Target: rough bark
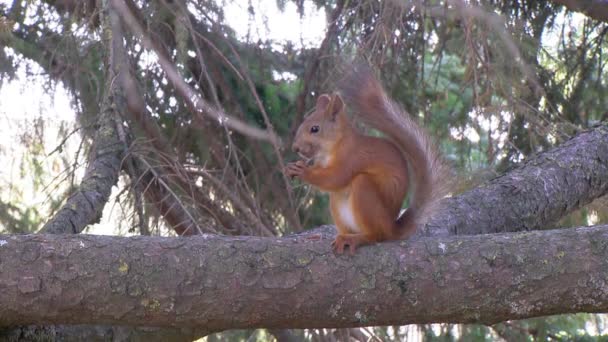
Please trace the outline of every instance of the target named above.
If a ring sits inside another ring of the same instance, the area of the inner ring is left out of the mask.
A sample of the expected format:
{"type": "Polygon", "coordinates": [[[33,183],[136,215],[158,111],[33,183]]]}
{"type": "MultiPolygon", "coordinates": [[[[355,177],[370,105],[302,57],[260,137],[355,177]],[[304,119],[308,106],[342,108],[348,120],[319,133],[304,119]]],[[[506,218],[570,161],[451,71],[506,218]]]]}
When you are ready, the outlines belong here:
{"type": "Polygon", "coordinates": [[[88,165],[81,183],[76,191],[69,197],[64,205],[42,228],[42,232],[55,234],[66,233],[80,233],[88,225],[99,221],[104,207],[108,200],[113,186],[117,183],[119,173],[124,152],[124,146],[120,139],[116,125],[118,114],[116,110],[115,99],[121,99],[122,87],[114,80],[120,73],[121,62],[126,63],[116,51],[122,44],[122,34],[112,40],[112,33],[109,29],[104,31],[104,42],[107,48],[109,57],[106,63],[106,70],[104,92],[104,98],[91,151],[88,157],[88,165]]]}
{"type": "Polygon", "coordinates": [[[387,243],[361,248],[355,256],[336,256],[331,251],[328,239],[231,237],[199,236],[184,238],[138,237],[130,238],[77,235],[40,235],[0,236],[0,326],[41,323],[82,324],[92,323],[203,328],[210,331],[238,328],[303,328],[344,327],[439,322],[492,324],[504,320],[571,312],[606,312],[608,304],[608,226],[558,230],[457,237],[423,238],[416,241],[387,243]]]}
{"type": "Polygon", "coordinates": [[[104,105],[100,116],[98,129],[89,158],[89,163],[84,176],[78,188],[67,200],[61,209],[42,228],[43,233],[79,233],[90,224],[99,221],[104,207],[108,200],[113,186],[117,181],[124,149],[118,137],[115,126],[115,112],[108,100],[104,105]]]}
{"type": "Polygon", "coordinates": [[[608,193],[608,125],[604,124],[583,132],[555,148],[526,159],[522,164],[513,170],[474,189],[449,199],[444,200],[442,210],[430,220],[422,234],[435,236],[448,235],[465,235],[533,230],[552,228],[552,224],[567,214],[608,193]]]}

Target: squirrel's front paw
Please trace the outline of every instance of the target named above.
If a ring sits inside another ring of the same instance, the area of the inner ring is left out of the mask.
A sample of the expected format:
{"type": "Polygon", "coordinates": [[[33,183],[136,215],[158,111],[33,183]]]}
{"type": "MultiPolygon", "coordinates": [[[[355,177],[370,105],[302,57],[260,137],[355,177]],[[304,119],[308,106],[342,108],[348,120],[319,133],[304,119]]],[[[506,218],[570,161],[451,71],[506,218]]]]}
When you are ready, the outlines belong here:
{"type": "Polygon", "coordinates": [[[289,178],[297,177],[301,176],[304,171],[306,167],[306,165],[304,161],[300,160],[296,162],[294,162],[288,163],[285,168],[285,173],[289,178]]]}

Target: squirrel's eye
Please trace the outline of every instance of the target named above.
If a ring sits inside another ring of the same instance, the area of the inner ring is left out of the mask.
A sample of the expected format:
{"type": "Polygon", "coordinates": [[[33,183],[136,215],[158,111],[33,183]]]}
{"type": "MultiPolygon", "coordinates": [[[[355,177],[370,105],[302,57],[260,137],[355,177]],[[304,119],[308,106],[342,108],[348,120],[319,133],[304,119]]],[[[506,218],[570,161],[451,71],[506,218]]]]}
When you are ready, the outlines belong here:
{"type": "Polygon", "coordinates": [[[315,125],[310,128],[310,132],[314,134],[314,133],[318,133],[319,131],[319,126],[317,125],[315,125]]]}

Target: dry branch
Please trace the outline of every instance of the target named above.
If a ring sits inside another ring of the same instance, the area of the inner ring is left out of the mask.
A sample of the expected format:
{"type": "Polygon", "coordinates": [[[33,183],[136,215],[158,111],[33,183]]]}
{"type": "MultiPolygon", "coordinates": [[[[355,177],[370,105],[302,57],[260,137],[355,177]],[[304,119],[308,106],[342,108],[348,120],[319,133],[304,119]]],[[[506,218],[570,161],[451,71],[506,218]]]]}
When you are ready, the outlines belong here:
{"type": "Polygon", "coordinates": [[[176,91],[184,100],[186,104],[194,110],[197,115],[203,113],[217,120],[220,125],[225,125],[246,136],[258,139],[269,141],[280,146],[280,138],[270,132],[250,125],[234,117],[229,115],[220,108],[217,108],[207,102],[193,89],[183,80],[175,66],[158,45],[154,43],[146,33],[135,15],[131,10],[124,0],[111,0],[112,4],[122,16],[124,22],[134,34],[140,38],[144,46],[155,53],[158,59],[159,64],[165,73],[166,77],[173,85],[176,91]]]}
{"type": "Polygon", "coordinates": [[[608,247],[608,226],[548,231],[440,238],[423,238],[413,242],[385,243],[362,248],[355,256],[336,256],[331,251],[329,238],[313,241],[301,237],[283,238],[244,238],[201,236],[185,238],[140,237],[130,238],[78,235],[36,235],[0,236],[0,326],[48,322],[63,324],[82,324],[93,323],[204,328],[209,331],[254,327],[296,328],[347,327],[439,322],[493,323],[506,320],[561,313],[584,312],[605,312],[608,308],[608,247]]]}

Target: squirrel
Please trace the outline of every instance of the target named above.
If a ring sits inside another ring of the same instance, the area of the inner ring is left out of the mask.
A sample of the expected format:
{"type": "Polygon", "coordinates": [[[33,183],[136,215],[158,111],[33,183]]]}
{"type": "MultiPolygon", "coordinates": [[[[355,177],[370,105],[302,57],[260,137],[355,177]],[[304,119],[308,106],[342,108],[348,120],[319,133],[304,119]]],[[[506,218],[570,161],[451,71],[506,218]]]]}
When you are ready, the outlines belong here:
{"type": "Polygon", "coordinates": [[[395,102],[390,99],[368,66],[356,68],[339,83],[339,94],[323,94],[318,96],[314,110],[307,116],[297,129],[292,148],[303,160],[288,163],[285,169],[286,176],[299,178],[303,181],[329,193],[331,214],[338,232],[332,246],[336,253],[342,254],[347,246],[352,255],[358,246],[383,241],[409,238],[437,207],[437,203],[446,193],[446,167],[427,133],[395,102]],[[345,102],[363,123],[384,133],[389,138],[375,137],[362,134],[354,127],[346,114],[345,102]],[[411,182],[414,187],[408,209],[399,217],[402,204],[408,193],[411,182]]]}

